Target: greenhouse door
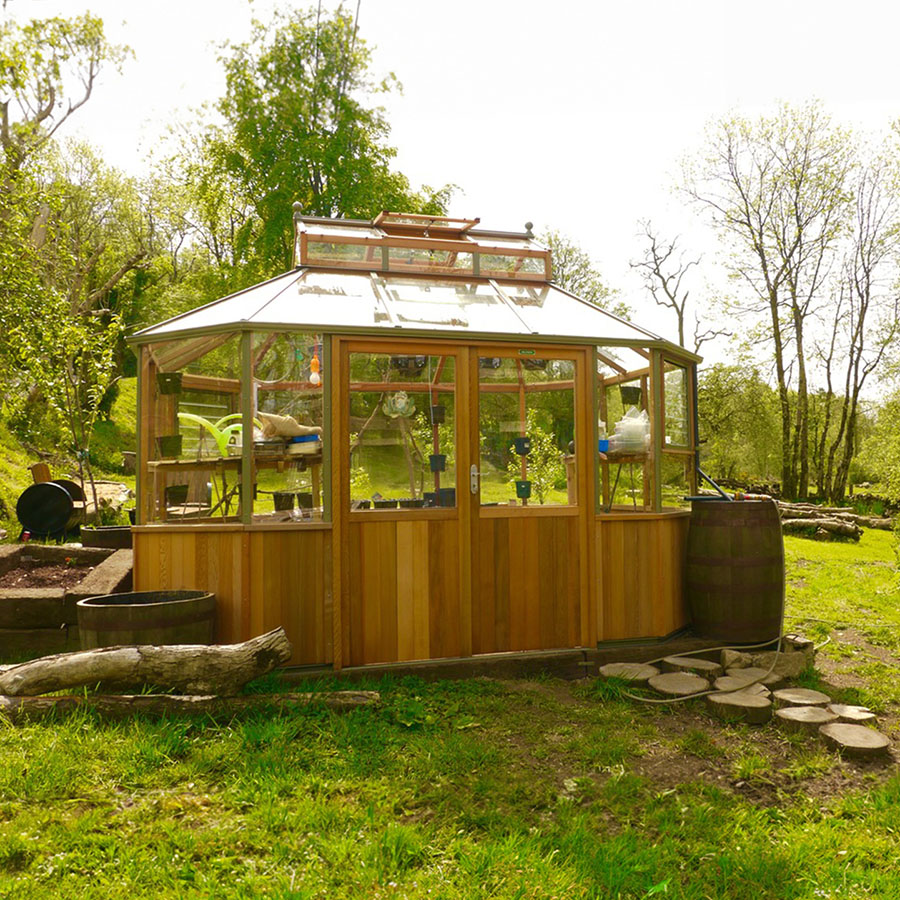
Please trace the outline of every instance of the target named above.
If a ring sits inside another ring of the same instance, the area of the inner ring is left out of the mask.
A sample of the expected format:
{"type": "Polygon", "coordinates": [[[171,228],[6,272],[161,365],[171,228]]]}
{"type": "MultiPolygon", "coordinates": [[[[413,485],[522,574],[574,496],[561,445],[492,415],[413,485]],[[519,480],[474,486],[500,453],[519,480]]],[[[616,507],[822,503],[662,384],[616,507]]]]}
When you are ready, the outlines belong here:
{"type": "Polygon", "coordinates": [[[342,659],[345,666],[464,656],[472,654],[468,567],[468,535],[471,500],[468,490],[468,448],[471,442],[468,408],[468,352],[464,346],[428,340],[366,341],[342,339],[338,344],[340,402],[335,402],[334,432],[337,436],[333,467],[336,474],[335,504],[340,504],[339,522],[342,659]]]}
{"type": "Polygon", "coordinates": [[[590,426],[587,354],[577,349],[540,346],[478,346],[470,351],[469,370],[472,435],[467,487],[471,500],[470,516],[472,653],[565,648],[586,645],[589,634],[588,516],[592,511],[589,474],[583,461],[588,459],[590,426]]]}

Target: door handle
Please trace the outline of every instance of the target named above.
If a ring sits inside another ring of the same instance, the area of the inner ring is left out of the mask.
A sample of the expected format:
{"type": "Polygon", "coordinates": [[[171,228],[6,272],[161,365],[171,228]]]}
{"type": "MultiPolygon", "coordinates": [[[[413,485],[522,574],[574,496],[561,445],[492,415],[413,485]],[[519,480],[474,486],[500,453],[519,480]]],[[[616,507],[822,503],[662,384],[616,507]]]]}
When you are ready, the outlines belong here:
{"type": "Polygon", "coordinates": [[[474,463],[470,468],[470,490],[471,494],[476,495],[479,489],[479,483],[480,473],[476,465],[474,463]]]}

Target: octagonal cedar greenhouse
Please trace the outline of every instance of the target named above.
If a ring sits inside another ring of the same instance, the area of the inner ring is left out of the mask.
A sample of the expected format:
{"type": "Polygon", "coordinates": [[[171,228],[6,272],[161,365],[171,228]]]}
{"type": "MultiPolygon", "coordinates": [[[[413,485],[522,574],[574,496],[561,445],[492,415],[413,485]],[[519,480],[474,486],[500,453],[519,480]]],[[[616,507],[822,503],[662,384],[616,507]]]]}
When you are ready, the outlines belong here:
{"type": "Polygon", "coordinates": [[[680,505],[685,494],[695,493],[695,355],[556,287],[551,280],[551,255],[530,234],[481,230],[476,220],[384,213],[372,221],[316,219],[297,213],[294,270],[137,333],[132,340],[140,357],[138,519],[134,532],[136,590],[207,589],[218,595],[218,640],[231,643],[283,624],[295,649],[292,664],[342,667],[531,650],[586,648],[624,640],[663,638],[688,624],[681,576],[689,511],[680,505]]]}

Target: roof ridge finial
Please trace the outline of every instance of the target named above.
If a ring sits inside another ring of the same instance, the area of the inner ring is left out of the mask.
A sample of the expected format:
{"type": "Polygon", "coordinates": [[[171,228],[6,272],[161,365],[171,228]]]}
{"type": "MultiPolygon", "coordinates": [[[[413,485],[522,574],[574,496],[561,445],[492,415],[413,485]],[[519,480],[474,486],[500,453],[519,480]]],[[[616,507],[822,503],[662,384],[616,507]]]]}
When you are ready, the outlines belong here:
{"type": "Polygon", "coordinates": [[[533,222],[529,221],[525,223],[526,237],[531,238],[535,237],[532,231],[534,226],[533,222]]]}

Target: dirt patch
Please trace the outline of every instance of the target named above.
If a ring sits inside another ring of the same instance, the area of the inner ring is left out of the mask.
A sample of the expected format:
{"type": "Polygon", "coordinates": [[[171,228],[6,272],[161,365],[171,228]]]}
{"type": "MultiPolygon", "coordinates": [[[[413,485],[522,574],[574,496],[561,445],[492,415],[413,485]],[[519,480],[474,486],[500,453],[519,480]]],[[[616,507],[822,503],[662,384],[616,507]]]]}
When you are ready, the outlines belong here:
{"type": "Polygon", "coordinates": [[[78,585],[94,567],[60,564],[38,565],[30,565],[26,564],[10,570],[0,577],[0,589],[5,588],[23,589],[32,588],[69,588],[78,585]]]}

